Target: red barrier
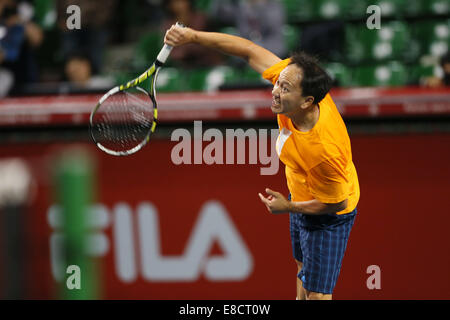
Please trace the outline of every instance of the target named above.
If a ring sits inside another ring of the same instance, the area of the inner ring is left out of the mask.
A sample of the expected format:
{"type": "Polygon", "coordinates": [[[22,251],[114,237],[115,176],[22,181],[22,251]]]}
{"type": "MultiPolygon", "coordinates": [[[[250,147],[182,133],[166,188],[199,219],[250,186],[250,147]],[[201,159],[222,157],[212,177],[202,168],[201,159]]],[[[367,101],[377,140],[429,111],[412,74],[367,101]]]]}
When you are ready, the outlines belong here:
{"type": "MultiPolygon", "coordinates": [[[[412,87],[390,88],[370,88],[333,89],[330,93],[343,117],[360,117],[364,118],[393,117],[405,117],[429,115],[450,115],[450,88],[430,88],[412,87]]],[[[192,93],[174,93],[158,94],[159,122],[164,123],[200,120],[238,121],[249,120],[264,120],[273,119],[273,114],[270,108],[272,98],[271,90],[252,90],[248,91],[238,91],[206,93],[202,92],[192,93]]],[[[89,117],[90,113],[100,97],[97,93],[89,95],[49,96],[8,98],[0,100],[0,127],[21,126],[78,125],[89,123],[89,117]]]]}
{"type": "MultiPolygon", "coordinates": [[[[260,176],[260,165],[173,165],[169,154],[175,143],[156,139],[134,156],[122,158],[108,156],[87,145],[97,157],[98,173],[98,203],[102,205],[95,210],[97,221],[90,232],[96,239],[91,253],[102,265],[103,298],[113,299],[295,299],[296,267],[292,259],[287,215],[270,215],[256,195],[268,187],[287,194],[283,165],[276,176],[260,176]]],[[[334,295],[334,299],[450,299],[450,243],[447,230],[450,220],[447,197],[450,193],[450,135],[427,135],[383,136],[352,136],[354,161],[360,178],[361,196],[357,217],[350,239],[341,274],[334,295]],[[381,273],[381,289],[368,290],[367,283],[367,268],[372,265],[380,266],[381,273]]],[[[58,232],[57,210],[49,211],[52,201],[51,183],[46,173],[49,157],[66,144],[37,144],[31,145],[0,145],[0,158],[19,156],[26,159],[32,168],[38,185],[37,193],[28,216],[26,228],[29,235],[28,270],[29,298],[55,298],[55,276],[52,272],[52,251],[49,244],[58,232]]]]}

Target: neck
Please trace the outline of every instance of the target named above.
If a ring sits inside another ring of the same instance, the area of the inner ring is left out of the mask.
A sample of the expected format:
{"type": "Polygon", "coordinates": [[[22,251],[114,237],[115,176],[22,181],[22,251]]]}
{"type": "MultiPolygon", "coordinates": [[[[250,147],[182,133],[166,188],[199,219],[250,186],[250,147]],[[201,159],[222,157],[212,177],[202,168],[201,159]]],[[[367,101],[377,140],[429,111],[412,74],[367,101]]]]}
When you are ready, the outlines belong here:
{"type": "Polygon", "coordinates": [[[312,129],[318,121],[319,120],[320,112],[318,105],[312,105],[311,107],[305,110],[302,110],[295,114],[291,116],[289,116],[291,119],[294,125],[299,131],[306,132],[312,129]]]}

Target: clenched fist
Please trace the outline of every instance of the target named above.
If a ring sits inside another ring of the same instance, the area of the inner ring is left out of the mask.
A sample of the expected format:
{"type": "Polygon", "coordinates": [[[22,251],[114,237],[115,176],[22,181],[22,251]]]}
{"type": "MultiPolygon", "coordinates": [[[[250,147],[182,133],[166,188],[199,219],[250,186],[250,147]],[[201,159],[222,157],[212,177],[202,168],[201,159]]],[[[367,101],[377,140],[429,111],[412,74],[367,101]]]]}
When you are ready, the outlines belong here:
{"type": "Polygon", "coordinates": [[[172,25],[172,27],[166,32],[164,40],[164,43],[174,47],[182,45],[193,42],[194,36],[196,31],[190,28],[177,26],[176,25],[172,25]]]}

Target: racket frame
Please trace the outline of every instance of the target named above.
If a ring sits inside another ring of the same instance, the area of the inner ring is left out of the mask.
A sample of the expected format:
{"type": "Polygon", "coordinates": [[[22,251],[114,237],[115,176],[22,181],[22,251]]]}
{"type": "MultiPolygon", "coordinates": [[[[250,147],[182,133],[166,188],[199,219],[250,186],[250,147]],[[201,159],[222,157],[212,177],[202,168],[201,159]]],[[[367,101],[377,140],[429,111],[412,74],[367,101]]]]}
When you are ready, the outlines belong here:
{"type": "Polygon", "coordinates": [[[90,136],[98,148],[108,154],[115,156],[125,156],[133,154],[140,150],[148,143],[151,134],[155,131],[157,123],[158,115],[156,96],[156,81],[159,71],[163,64],[160,60],[156,60],[151,67],[138,77],[126,83],[126,84],[114,87],[102,96],[90,115],[90,136]],[[126,151],[117,151],[107,148],[95,139],[93,131],[94,126],[93,122],[95,114],[101,106],[103,102],[116,93],[124,91],[131,88],[135,88],[148,96],[152,102],[153,106],[153,115],[152,124],[150,129],[143,141],[136,146],[126,151]],[[139,85],[150,77],[150,90],[148,91],[140,87],[139,85]]]}
{"type": "MultiPolygon", "coordinates": [[[[164,64],[169,56],[173,48],[169,45],[165,44],[159,53],[156,59],[151,67],[138,77],[130,81],[123,85],[117,86],[113,88],[104,95],[101,98],[91,113],[90,117],[89,126],[90,136],[99,149],[111,155],[118,156],[126,156],[137,152],[148,143],[150,136],[155,130],[158,118],[158,112],[156,98],[156,80],[160,69],[164,64]],[[116,151],[108,149],[99,143],[95,138],[93,132],[93,118],[97,111],[105,100],[111,96],[117,93],[134,87],[146,94],[151,100],[153,104],[153,116],[151,128],[142,142],[133,148],[126,151],[116,151]],[[138,86],[141,83],[148,79],[149,77],[153,77],[150,81],[150,90],[147,91],[138,86]]],[[[176,26],[184,28],[185,26],[177,21],[176,26]]]]}

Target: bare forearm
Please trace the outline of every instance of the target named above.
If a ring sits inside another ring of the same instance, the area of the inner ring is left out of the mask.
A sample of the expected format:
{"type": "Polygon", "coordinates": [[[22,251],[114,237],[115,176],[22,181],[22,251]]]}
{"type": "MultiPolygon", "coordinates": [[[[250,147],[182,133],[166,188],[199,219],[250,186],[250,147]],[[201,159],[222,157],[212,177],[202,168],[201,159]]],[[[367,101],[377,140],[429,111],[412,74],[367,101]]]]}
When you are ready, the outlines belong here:
{"type": "Polygon", "coordinates": [[[165,39],[165,43],[173,46],[177,46],[189,43],[195,43],[208,48],[215,49],[229,55],[236,56],[245,59],[253,69],[260,73],[281,60],[281,59],[271,52],[247,39],[223,33],[207,32],[199,31],[188,28],[181,28],[173,25],[166,33],[165,39]]]}
{"type": "Polygon", "coordinates": [[[296,202],[291,201],[289,207],[289,212],[296,213],[300,213],[310,215],[319,215],[323,214],[334,213],[344,210],[347,206],[347,199],[339,203],[333,204],[326,204],[321,202],[316,199],[306,201],[296,202]]]}
{"type": "Polygon", "coordinates": [[[243,58],[247,60],[249,59],[249,54],[254,48],[255,44],[249,40],[240,37],[222,33],[196,31],[194,31],[192,42],[199,44],[206,47],[218,50],[226,54],[243,58]]]}

